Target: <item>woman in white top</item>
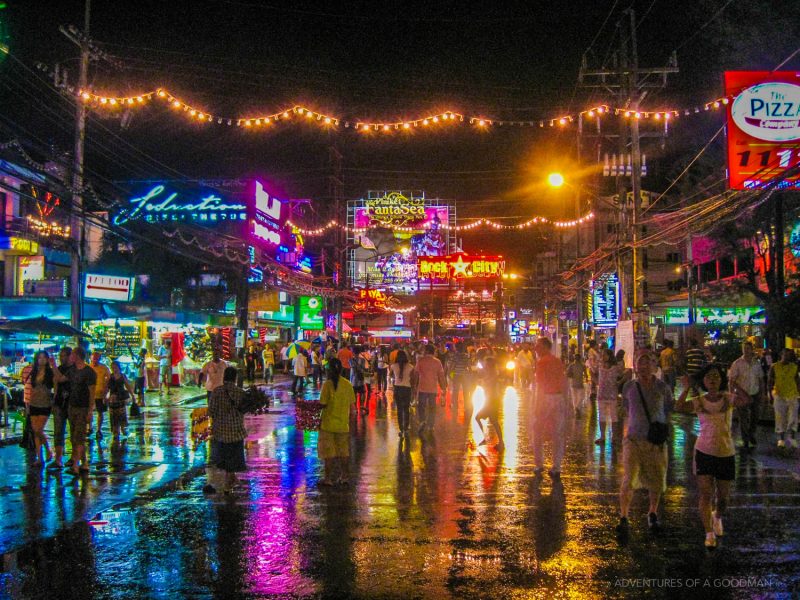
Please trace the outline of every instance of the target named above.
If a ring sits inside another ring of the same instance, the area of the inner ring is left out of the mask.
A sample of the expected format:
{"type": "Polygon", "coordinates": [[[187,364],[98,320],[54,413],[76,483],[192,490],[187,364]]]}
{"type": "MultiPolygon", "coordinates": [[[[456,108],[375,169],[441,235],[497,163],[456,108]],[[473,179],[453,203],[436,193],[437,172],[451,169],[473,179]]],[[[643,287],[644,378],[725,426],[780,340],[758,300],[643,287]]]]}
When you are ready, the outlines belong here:
{"type": "Polygon", "coordinates": [[[751,401],[750,397],[737,387],[734,394],[720,391],[724,386],[724,373],[716,364],[709,364],[698,374],[697,379],[705,393],[688,398],[691,385],[689,377],[685,375],[682,380],[683,390],[676,404],[676,410],[697,414],[700,424],[700,433],[695,443],[694,468],[698,486],[700,514],[706,534],[705,547],[716,548],[716,538],[723,535],[722,517],[727,506],[731,485],[735,478],[735,449],[731,428],[733,407],[745,406],[751,401]]]}
{"type": "Polygon", "coordinates": [[[606,429],[619,421],[619,412],[618,408],[619,402],[619,381],[623,372],[623,366],[616,362],[613,351],[607,348],[602,351],[601,358],[602,364],[598,365],[597,372],[598,376],[597,389],[597,396],[600,436],[594,443],[601,446],[605,445],[606,429]]]}
{"type": "Polygon", "coordinates": [[[404,350],[399,350],[395,361],[390,367],[390,375],[393,382],[394,400],[397,407],[399,433],[401,437],[408,437],[408,433],[410,426],[411,380],[413,368],[409,363],[407,354],[404,350]]]}

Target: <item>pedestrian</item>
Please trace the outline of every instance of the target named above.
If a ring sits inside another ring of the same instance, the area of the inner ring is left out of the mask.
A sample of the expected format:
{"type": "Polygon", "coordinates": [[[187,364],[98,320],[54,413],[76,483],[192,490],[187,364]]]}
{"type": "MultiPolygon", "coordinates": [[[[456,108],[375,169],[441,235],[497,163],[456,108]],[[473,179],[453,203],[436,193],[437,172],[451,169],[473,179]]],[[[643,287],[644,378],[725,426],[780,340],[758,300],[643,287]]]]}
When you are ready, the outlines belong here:
{"type": "Polygon", "coordinates": [[[293,396],[297,396],[301,392],[305,390],[306,378],[308,374],[308,363],[307,354],[304,349],[300,349],[294,359],[293,370],[294,377],[291,388],[291,392],[293,396]]]}
{"type": "Polygon", "coordinates": [[[662,375],[662,379],[670,388],[674,396],[676,384],[677,355],[673,348],[674,345],[671,339],[664,339],[664,347],[659,355],[659,363],[662,375]]]}
{"type": "Polygon", "coordinates": [[[138,400],[139,406],[144,407],[145,405],[146,379],[146,370],[147,348],[141,348],[135,364],[137,374],[135,382],[135,390],[138,395],[138,400]]]}
{"type": "Polygon", "coordinates": [[[376,354],[367,347],[363,353],[362,351],[362,357],[364,361],[364,381],[367,403],[368,403],[376,383],[376,354]]]}
{"type": "Polygon", "coordinates": [[[689,348],[686,350],[684,359],[686,368],[686,372],[689,376],[694,386],[699,386],[699,381],[697,381],[697,377],[707,364],[706,353],[696,338],[689,338],[689,348]]]}
{"type": "Polygon", "coordinates": [[[322,356],[318,345],[314,345],[311,350],[310,357],[312,381],[314,389],[318,389],[322,383],[322,356]]]}
{"type": "Polygon", "coordinates": [[[264,368],[263,376],[265,383],[274,383],[275,361],[275,352],[271,344],[266,344],[262,353],[262,357],[264,368]]]}
{"type": "Polygon", "coordinates": [[[158,350],[159,368],[159,396],[163,396],[166,388],[166,395],[170,395],[170,390],[172,382],[172,356],[171,339],[166,338],[162,341],[162,345],[158,350]]]}
{"type": "Polygon", "coordinates": [[[544,470],[544,441],[549,438],[551,442],[553,455],[551,468],[549,473],[553,479],[559,478],[565,449],[565,423],[567,410],[568,385],[564,367],[561,361],[552,354],[552,343],[548,337],[538,337],[534,348],[537,356],[536,381],[536,393],[534,402],[533,443],[535,474],[541,474],[544,470]]]}
{"type": "Polygon", "coordinates": [[[59,362],[57,369],[61,377],[56,379],[56,385],[52,412],[54,419],[53,437],[55,450],[55,456],[52,462],[48,465],[48,469],[60,469],[64,467],[63,458],[65,450],[66,426],[68,418],[68,411],[71,386],[69,380],[69,374],[72,369],[71,357],[72,349],[66,346],[59,351],[59,362]]]}
{"type": "Polygon", "coordinates": [[[245,355],[245,378],[247,381],[254,382],[257,363],[257,354],[254,345],[250,344],[245,355]]]}
{"type": "Polygon", "coordinates": [[[393,397],[397,412],[399,435],[407,438],[409,434],[410,424],[410,407],[412,396],[412,380],[411,378],[412,368],[409,364],[407,354],[402,350],[398,350],[394,360],[389,369],[393,387],[393,397]]]}
{"type": "Polygon", "coordinates": [[[110,424],[114,442],[119,442],[121,433],[123,438],[127,438],[128,434],[128,420],[126,408],[126,404],[128,399],[135,396],[135,391],[133,387],[122,372],[118,361],[112,361],[111,374],[109,386],[108,406],[110,410],[110,424]]]}
{"type": "Polygon", "coordinates": [[[199,383],[205,386],[208,400],[215,389],[223,385],[224,379],[224,372],[229,364],[221,359],[221,353],[219,349],[215,347],[212,351],[212,359],[205,363],[202,368],[199,378],[199,383]]]}
{"type": "Polygon", "coordinates": [[[356,400],[356,410],[363,414],[368,414],[368,396],[366,396],[365,381],[365,360],[361,354],[361,346],[353,346],[352,350],[353,356],[350,361],[350,382],[353,388],[356,400]]]}
{"type": "Polygon", "coordinates": [[[586,353],[586,367],[589,375],[590,387],[590,401],[594,401],[598,393],[599,377],[599,369],[603,360],[603,349],[598,347],[597,340],[591,339],[588,342],[588,349],[586,353]]]}
{"type": "Polygon", "coordinates": [[[798,414],[798,390],[800,386],[800,376],[797,365],[794,361],[795,357],[793,349],[785,348],[782,353],[780,361],[773,363],[769,370],[768,381],[768,390],[770,390],[775,418],[775,430],[778,448],[798,448],[797,434],[798,414]]]}
{"type": "Polygon", "coordinates": [[[289,362],[288,353],[289,347],[288,349],[288,344],[284,343],[280,350],[279,356],[280,354],[281,367],[284,373],[284,374],[288,374],[289,362]]]}
{"type": "Polygon", "coordinates": [[[353,353],[346,342],[343,341],[337,355],[338,360],[342,363],[342,376],[350,381],[351,373],[350,371],[351,367],[351,360],[353,357],[353,353]]]}
{"type": "Polygon", "coordinates": [[[320,401],[322,406],[320,430],[318,440],[318,457],[324,461],[324,476],[320,483],[327,486],[348,484],[348,474],[350,414],[355,401],[355,395],[352,385],[342,374],[342,365],[338,358],[332,358],[327,364],[327,379],[321,388],[320,401]]]}
{"type": "Polygon", "coordinates": [[[533,354],[528,343],[524,343],[520,348],[515,357],[515,377],[517,385],[523,390],[527,390],[530,386],[533,369],[534,359],[533,354]]]}
{"type": "MultiPolygon", "coordinates": [[[[91,356],[91,367],[94,371],[96,375],[96,380],[95,391],[92,408],[90,410],[90,418],[96,408],[97,414],[97,427],[96,438],[100,442],[103,438],[102,427],[105,414],[108,408],[106,400],[108,393],[108,388],[111,372],[109,368],[101,362],[102,354],[98,351],[94,351],[91,356]]],[[[91,421],[89,425],[90,428],[89,433],[91,433],[91,421]]]]}
{"type": "Polygon", "coordinates": [[[380,347],[376,352],[376,368],[378,393],[385,397],[388,385],[388,374],[389,360],[388,353],[385,347],[380,347]]]}
{"type": "Polygon", "coordinates": [[[584,385],[585,367],[580,355],[576,351],[573,355],[566,371],[566,375],[569,380],[569,391],[571,400],[571,404],[576,418],[580,417],[585,407],[585,389],[584,385]]]}
{"type": "Polygon", "coordinates": [[[68,417],[72,447],[72,460],[71,473],[76,476],[89,471],[88,463],[85,450],[87,433],[92,414],[90,410],[94,398],[97,379],[96,373],[85,361],[86,354],[84,348],[77,345],[72,351],[72,361],[74,368],[69,371],[69,379],[71,387],[69,399],[68,417]]]}
{"type": "Polygon", "coordinates": [[[442,363],[435,356],[435,346],[429,343],[425,345],[422,352],[413,370],[412,385],[416,384],[419,416],[419,435],[423,433],[426,428],[432,433],[435,420],[436,399],[440,389],[442,394],[446,394],[447,383],[442,363]]]}
{"type": "Polygon", "coordinates": [[[616,532],[623,537],[629,532],[629,511],[634,489],[644,488],[649,492],[648,526],[654,531],[659,528],[658,510],[661,497],[666,488],[668,417],[674,406],[674,399],[667,385],[655,377],[655,357],[648,352],[641,352],[636,361],[636,379],[628,382],[624,385],[622,393],[626,419],[625,435],[623,442],[623,477],[620,489],[620,518],[616,532]]]}
{"type": "MultiPolygon", "coordinates": [[[[212,452],[215,457],[217,468],[225,472],[224,493],[231,494],[237,481],[236,473],[246,470],[244,441],[248,435],[244,423],[244,415],[239,409],[245,397],[243,389],[236,385],[238,374],[237,368],[228,366],[223,373],[223,385],[216,388],[212,393],[208,403],[211,420],[211,436],[215,447],[212,452]]],[[[216,491],[213,486],[204,488],[208,492],[216,491]]]]}
{"type": "Polygon", "coordinates": [[[457,342],[455,352],[451,360],[452,374],[451,401],[456,407],[458,402],[459,393],[463,393],[464,405],[466,406],[470,399],[471,390],[470,381],[470,370],[471,360],[469,355],[466,350],[464,342],[457,342]]]}
{"type": "Polygon", "coordinates": [[[619,394],[619,384],[623,371],[623,366],[616,362],[613,351],[607,348],[601,352],[602,361],[598,369],[598,377],[597,397],[600,437],[595,440],[595,444],[604,446],[607,432],[612,426],[616,429],[619,418],[618,402],[619,394]]]}
{"type": "Polygon", "coordinates": [[[481,429],[484,435],[483,440],[478,445],[485,445],[487,442],[487,437],[481,421],[487,419],[492,426],[498,439],[496,449],[501,452],[504,448],[504,440],[499,418],[500,406],[502,402],[502,392],[498,376],[498,367],[494,357],[488,357],[485,361],[484,367],[482,370],[482,385],[484,392],[485,399],[483,407],[474,416],[476,422],[481,429]]]}
{"type": "Polygon", "coordinates": [[[30,402],[28,408],[34,440],[34,454],[33,465],[39,466],[43,464],[41,453],[43,447],[46,453],[46,461],[52,461],[53,455],[44,430],[52,410],[53,404],[53,390],[55,385],[57,370],[54,363],[47,352],[42,350],[36,353],[31,371],[29,376],[31,388],[30,402]]]}
{"type": "Polygon", "coordinates": [[[725,512],[736,471],[735,450],[731,428],[733,408],[749,404],[753,400],[740,388],[736,394],[725,392],[724,374],[719,366],[710,363],[699,373],[701,389],[707,393],[688,398],[689,392],[693,391],[689,376],[684,376],[682,383],[684,388],[676,405],[676,409],[696,414],[700,424],[700,433],[695,443],[694,458],[694,472],[697,479],[700,515],[705,531],[705,547],[715,549],[718,537],[724,534],[722,519],[725,512]]]}
{"type": "Polygon", "coordinates": [[[738,417],[742,442],[744,451],[754,450],[756,446],[756,434],[760,404],[764,401],[766,388],[764,380],[764,374],[759,360],[756,356],[752,342],[747,341],[742,344],[742,356],[735,360],[729,369],[728,376],[731,391],[735,393],[741,390],[751,398],[752,402],[737,408],[736,412],[738,417]]]}

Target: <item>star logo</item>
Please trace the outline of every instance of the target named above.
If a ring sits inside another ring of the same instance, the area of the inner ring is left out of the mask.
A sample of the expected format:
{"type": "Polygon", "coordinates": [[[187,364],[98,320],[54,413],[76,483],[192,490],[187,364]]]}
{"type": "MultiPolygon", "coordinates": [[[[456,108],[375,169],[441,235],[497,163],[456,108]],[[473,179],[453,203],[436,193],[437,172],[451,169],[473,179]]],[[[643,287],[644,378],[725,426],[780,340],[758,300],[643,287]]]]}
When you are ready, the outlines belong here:
{"type": "Polygon", "coordinates": [[[451,262],[450,265],[453,269],[453,278],[457,277],[460,275],[464,277],[470,277],[466,270],[471,263],[471,261],[465,262],[462,255],[459,255],[457,262],[451,262]]]}

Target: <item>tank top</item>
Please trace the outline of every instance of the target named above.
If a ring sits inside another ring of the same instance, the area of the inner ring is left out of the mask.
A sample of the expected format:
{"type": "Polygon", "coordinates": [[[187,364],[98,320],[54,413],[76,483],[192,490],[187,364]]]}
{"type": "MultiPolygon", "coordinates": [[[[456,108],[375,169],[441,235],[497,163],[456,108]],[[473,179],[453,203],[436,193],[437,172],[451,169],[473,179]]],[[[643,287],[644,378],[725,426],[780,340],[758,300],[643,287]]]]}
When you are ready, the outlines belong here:
{"type": "Polygon", "coordinates": [[[706,394],[696,403],[695,408],[700,424],[700,433],[695,445],[695,449],[705,454],[717,457],[727,457],[736,455],[731,429],[732,414],[733,410],[729,395],[725,394],[723,400],[716,402],[708,402],[706,394]]]}
{"type": "Polygon", "coordinates": [[[32,386],[30,398],[30,406],[38,408],[49,408],[53,405],[51,391],[45,384],[45,377],[46,373],[44,369],[40,369],[37,375],[36,381],[31,382],[32,386]]]}
{"type": "Polygon", "coordinates": [[[799,395],[796,383],[797,365],[793,363],[783,364],[781,361],[773,364],[772,368],[774,373],[775,382],[774,387],[774,393],[783,398],[795,398],[799,395]]]}
{"type": "Polygon", "coordinates": [[[123,377],[118,379],[112,376],[109,381],[109,395],[115,397],[113,400],[109,398],[109,405],[116,408],[125,406],[125,401],[128,399],[129,393],[125,385],[125,378],[123,377]]]}

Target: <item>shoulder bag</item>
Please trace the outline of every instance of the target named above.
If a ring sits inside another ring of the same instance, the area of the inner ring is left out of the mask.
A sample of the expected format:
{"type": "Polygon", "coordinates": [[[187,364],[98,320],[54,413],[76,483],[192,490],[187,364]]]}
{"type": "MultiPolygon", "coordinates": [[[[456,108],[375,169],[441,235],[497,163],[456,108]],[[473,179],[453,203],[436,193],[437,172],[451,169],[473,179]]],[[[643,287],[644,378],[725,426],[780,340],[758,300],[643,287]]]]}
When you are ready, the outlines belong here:
{"type": "Polygon", "coordinates": [[[640,400],[646,415],[649,425],[647,436],[647,441],[658,446],[662,445],[668,440],[668,428],[667,424],[651,420],[649,411],[643,395],[641,387],[638,381],[634,381],[636,386],[640,400]]]}

